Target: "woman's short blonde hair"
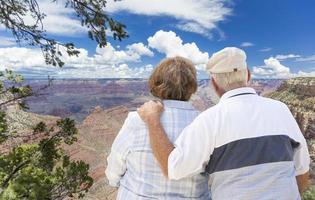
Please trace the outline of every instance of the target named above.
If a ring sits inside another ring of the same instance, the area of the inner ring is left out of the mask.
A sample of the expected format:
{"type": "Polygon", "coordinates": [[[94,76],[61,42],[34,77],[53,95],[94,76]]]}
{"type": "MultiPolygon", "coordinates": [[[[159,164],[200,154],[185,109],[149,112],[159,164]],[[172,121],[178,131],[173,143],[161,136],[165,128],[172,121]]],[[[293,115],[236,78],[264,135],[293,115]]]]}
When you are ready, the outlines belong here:
{"type": "Polygon", "coordinates": [[[192,62],[185,58],[177,56],[177,57],[166,58],[160,62],[151,75],[149,81],[149,85],[150,91],[152,95],[161,99],[168,99],[175,100],[188,101],[193,93],[195,93],[197,89],[197,81],[196,70],[192,62]]]}

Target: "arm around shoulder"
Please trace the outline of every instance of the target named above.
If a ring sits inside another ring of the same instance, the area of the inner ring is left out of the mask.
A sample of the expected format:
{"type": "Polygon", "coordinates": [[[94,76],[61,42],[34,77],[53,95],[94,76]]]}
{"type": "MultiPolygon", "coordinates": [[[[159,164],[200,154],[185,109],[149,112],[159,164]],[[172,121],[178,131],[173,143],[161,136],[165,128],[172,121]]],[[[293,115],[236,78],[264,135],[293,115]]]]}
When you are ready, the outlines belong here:
{"type": "Polygon", "coordinates": [[[168,160],[168,168],[169,178],[175,180],[195,175],[199,173],[204,172],[206,166],[210,160],[210,156],[214,149],[214,141],[215,141],[213,132],[214,128],[212,122],[208,118],[206,113],[202,113],[188,126],[183,130],[181,134],[175,142],[175,149],[171,153],[168,160]]]}

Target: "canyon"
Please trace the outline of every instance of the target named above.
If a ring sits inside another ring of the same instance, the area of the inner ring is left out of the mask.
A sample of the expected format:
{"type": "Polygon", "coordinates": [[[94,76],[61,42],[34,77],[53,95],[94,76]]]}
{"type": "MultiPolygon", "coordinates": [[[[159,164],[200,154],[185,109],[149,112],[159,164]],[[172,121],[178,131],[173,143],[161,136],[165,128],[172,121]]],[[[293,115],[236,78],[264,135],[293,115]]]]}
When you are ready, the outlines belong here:
{"type": "MultiPolygon", "coordinates": [[[[55,80],[51,86],[42,92],[41,96],[28,98],[27,102],[30,108],[29,112],[25,112],[12,109],[10,116],[15,119],[19,119],[14,125],[16,129],[26,129],[25,124],[29,126],[33,123],[41,121],[51,123],[62,117],[69,117],[77,120],[78,136],[78,141],[74,144],[70,146],[64,146],[67,153],[75,160],[83,160],[90,164],[90,174],[94,180],[94,184],[85,198],[88,200],[111,200],[115,199],[116,189],[109,187],[104,172],[107,164],[106,159],[110,151],[111,145],[114,139],[122,125],[129,111],[133,111],[140,105],[146,101],[155,98],[150,95],[147,85],[147,80],[135,79],[100,79],[98,80],[55,80]]],[[[312,161],[311,168],[311,179],[314,185],[315,181],[315,78],[298,78],[287,80],[270,80],[264,79],[251,81],[251,86],[256,89],[258,94],[279,100],[287,104],[297,121],[304,135],[308,142],[312,161]]],[[[198,85],[198,90],[195,95],[191,98],[191,102],[198,110],[202,111],[214,105],[219,99],[215,94],[209,80],[199,80],[198,85]]],[[[44,80],[28,80],[29,84],[34,88],[39,88],[47,82],[44,80]]],[[[30,141],[36,141],[36,138],[30,138],[30,141]]],[[[6,146],[1,149],[3,150],[10,147],[6,146]]]]}

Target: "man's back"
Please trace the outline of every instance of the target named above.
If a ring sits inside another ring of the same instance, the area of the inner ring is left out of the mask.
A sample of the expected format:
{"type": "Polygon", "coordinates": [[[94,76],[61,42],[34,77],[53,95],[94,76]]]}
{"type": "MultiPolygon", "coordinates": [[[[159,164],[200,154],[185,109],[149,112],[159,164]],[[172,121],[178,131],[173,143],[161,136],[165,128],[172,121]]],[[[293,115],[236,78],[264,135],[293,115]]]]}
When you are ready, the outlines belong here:
{"type": "Polygon", "coordinates": [[[196,154],[200,155],[200,159],[194,157],[192,153],[186,152],[180,152],[176,149],[171,154],[169,160],[169,176],[176,179],[201,170],[206,170],[210,175],[211,188],[212,198],[221,200],[228,199],[238,199],[242,200],[251,199],[272,199],[295,200],[300,198],[296,181],[296,176],[307,172],[309,160],[305,139],[301,133],[297,124],[287,107],[281,102],[258,96],[252,88],[241,88],[225,93],[218,104],[204,112],[189,127],[185,129],[187,136],[181,137],[175,142],[175,146],[183,146],[184,141],[192,140],[193,135],[198,134],[198,137],[203,139],[194,139],[195,143],[199,144],[200,148],[190,150],[196,154]],[[198,164],[188,164],[188,159],[192,163],[200,163],[198,164]],[[183,161],[178,162],[174,159],[182,159],[183,161]],[[179,167],[184,166],[186,163],[186,168],[179,167]],[[209,163],[206,167],[201,167],[209,163]]]}
{"type": "Polygon", "coordinates": [[[219,111],[216,116],[219,123],[215,133],[216,142],[215,147],[206,170],[211,174],[210,178],[212,186],[213,199],[247,199],[299,199],[299,194],[296,182],[294,162],[293,161],[294,149],[298,147],[301,140],[298,127],[295,126],[296,122],[291,119],[286,106],[280,102],[250,94],[238,96],[232,96],[218,104],[219,111]]]}

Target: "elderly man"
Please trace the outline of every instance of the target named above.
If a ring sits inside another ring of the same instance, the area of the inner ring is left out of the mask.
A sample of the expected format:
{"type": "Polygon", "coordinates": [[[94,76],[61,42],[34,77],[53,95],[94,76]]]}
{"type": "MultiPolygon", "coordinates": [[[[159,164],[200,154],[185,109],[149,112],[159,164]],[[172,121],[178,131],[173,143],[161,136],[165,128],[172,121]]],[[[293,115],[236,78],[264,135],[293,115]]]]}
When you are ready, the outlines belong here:
{"type": "Polygon", "coordinates": [[[278,101],[262,97],[256,94],[255,90],[247,86],[250,79],[250,73],[247,68],[245,52],[237,48],[229,47],[215,53],[210,59],[206,69],[212,74],[212,83],[217,93],[221,98],[219,103],[203,112],[188,126],[184,130],[172,145],[160,123],[160,114],[163,110],[163,105],[158,102],[149,101],[137,110],[149,129],[150,141],[154,154],[164,174],[170,179],[176,180],[200,173],[207,172],[210,176],[212,199],[225,200],[237,199],[242,200],[260,200],[264,199],[289,200],[297,200],[307,185],[309,166],[310,160],[306,142],[295,120],[286,105],[278,101]]]}

